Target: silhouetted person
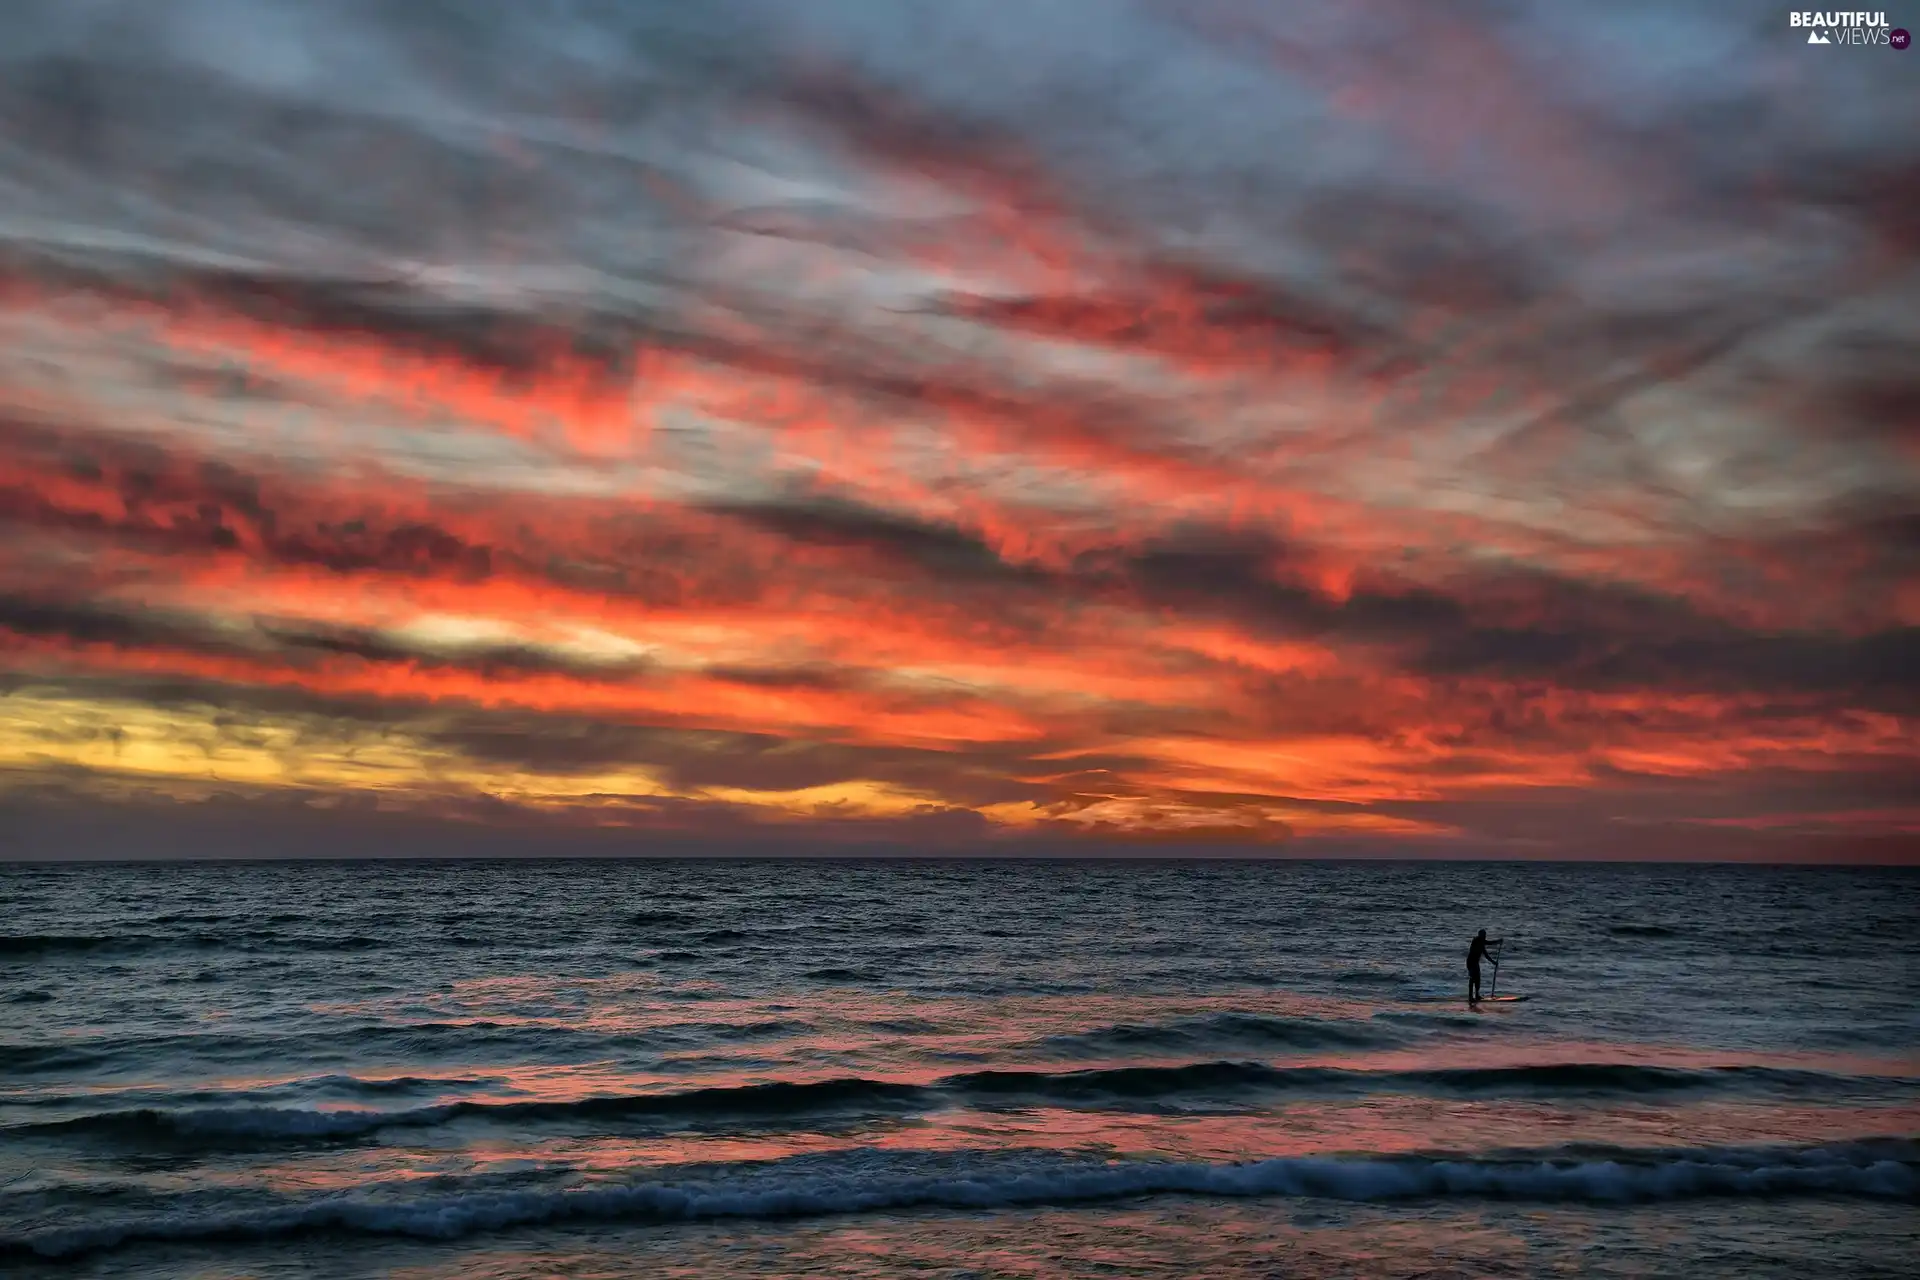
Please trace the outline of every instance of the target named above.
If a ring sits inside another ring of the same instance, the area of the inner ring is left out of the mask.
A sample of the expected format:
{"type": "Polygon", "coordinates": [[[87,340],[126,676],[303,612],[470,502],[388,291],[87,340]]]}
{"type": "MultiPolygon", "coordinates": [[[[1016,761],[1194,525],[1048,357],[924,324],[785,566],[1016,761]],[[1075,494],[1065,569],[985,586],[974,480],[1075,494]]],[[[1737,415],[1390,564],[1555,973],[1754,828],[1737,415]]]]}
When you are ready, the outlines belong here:
{"type": "MultiPolygon", "coordinates": [[[[1472,940],[1467,958],[1469,985],[1468,997],[1470,1002],[1476,1002],[1480,997],[1481,973],[1480,964],[1481,960],[1487,958],[1489,942],[1485,930],[1481,929],[1472,940]]],[[[1491,940],[1496,944],[1502,940],[1491,940]]]]}

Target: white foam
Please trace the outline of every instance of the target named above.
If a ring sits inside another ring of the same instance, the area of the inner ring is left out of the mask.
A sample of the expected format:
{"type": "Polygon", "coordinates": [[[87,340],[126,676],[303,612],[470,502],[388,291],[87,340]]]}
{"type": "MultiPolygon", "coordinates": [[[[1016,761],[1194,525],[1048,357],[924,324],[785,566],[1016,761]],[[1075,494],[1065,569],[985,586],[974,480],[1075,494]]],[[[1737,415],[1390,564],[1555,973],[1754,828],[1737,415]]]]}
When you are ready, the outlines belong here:
{"type": "Polygon", "coordinates": [[[476,1191],[408,1202],[339,1195],[273,1209],[214,1215],[178,1214],[0,1238],[0,1255],[27,1253],[64,1258],[140,1241],[250,1239],[322,1231],[448,1239],[496,1229],[573,1220],[760,1219],[922,1207],[968,1209],[1093,1202],[1151,1194],[1181,1194],[1224,1197],[1303,1196],[1355,1201],[1471,1197],[1614,1204],[1710,1196],[1753,1197],[1828,1195],[1920,1200],[1920,1173],[1913,1162],[1818,1151],[1777,1153],[1768,1164],[1730,1152],[1676,1153],[1652,1162],[1588,1161],[1497,1162],[1473,1160],[1283,1158],[1239,1165],[1147,1162],[1098,1165],[1054,1162],[1023,1170],[984,1166],[974,1173],[909,1176],[881,1169],[836,1176],[775,1165],[730,1182],[629,1184],[570,1190],[476,1191]]]}

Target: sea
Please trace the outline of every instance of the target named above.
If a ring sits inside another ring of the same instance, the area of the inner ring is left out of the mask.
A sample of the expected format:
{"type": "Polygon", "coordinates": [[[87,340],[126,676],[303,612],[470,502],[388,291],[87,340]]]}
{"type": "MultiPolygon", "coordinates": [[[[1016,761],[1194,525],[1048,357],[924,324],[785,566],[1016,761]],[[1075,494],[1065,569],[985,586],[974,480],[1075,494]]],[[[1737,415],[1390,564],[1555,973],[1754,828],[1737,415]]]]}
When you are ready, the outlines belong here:
{"type": "Polygon", "coordinates": [[[1613,864],[901,859],[211,862],[0,866],[0,1272],[19,1277],[997,1277],[1920,1276],[1920,876],[1912,870],[1613,864]],[[1488,993],[1524,999],[1466,1003],[1465,951],[1478,928],[1500,941],[1488,993]]]}

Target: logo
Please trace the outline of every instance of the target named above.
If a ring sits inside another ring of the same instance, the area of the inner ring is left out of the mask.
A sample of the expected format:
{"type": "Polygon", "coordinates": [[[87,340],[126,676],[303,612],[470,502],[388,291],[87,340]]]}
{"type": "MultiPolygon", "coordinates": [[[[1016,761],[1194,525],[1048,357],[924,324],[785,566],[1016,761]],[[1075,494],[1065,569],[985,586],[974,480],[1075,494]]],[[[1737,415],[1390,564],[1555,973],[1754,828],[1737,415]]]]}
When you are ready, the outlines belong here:
{"type": "Polygon", "coordinates": [[[1796,11],[1789,14],[1790,28],[1808,28],[1807,45],[1883,45],[1905,49],[1910,43],[1910,36],[1904,29],[1892,30],[1884,12],[1850,11],[1796,11]]]}

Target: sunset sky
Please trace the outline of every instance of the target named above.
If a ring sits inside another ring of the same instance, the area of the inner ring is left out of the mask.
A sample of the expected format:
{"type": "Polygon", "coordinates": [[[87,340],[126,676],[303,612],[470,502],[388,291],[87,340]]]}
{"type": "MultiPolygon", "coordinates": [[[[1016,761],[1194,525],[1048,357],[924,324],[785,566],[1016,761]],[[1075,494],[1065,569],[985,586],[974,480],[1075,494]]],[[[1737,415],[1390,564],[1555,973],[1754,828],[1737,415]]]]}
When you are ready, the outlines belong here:
{"type": "Polygon", "coordinates": [[[0,54],[0,857],[371,852],[1222,850],[1401,855],[1920,859],[1920,55],[1806,42],[1783,8],[1675,3],[1260,4],[1249,0],[709,0],[700,4],[14,0],[0,54]]]}

